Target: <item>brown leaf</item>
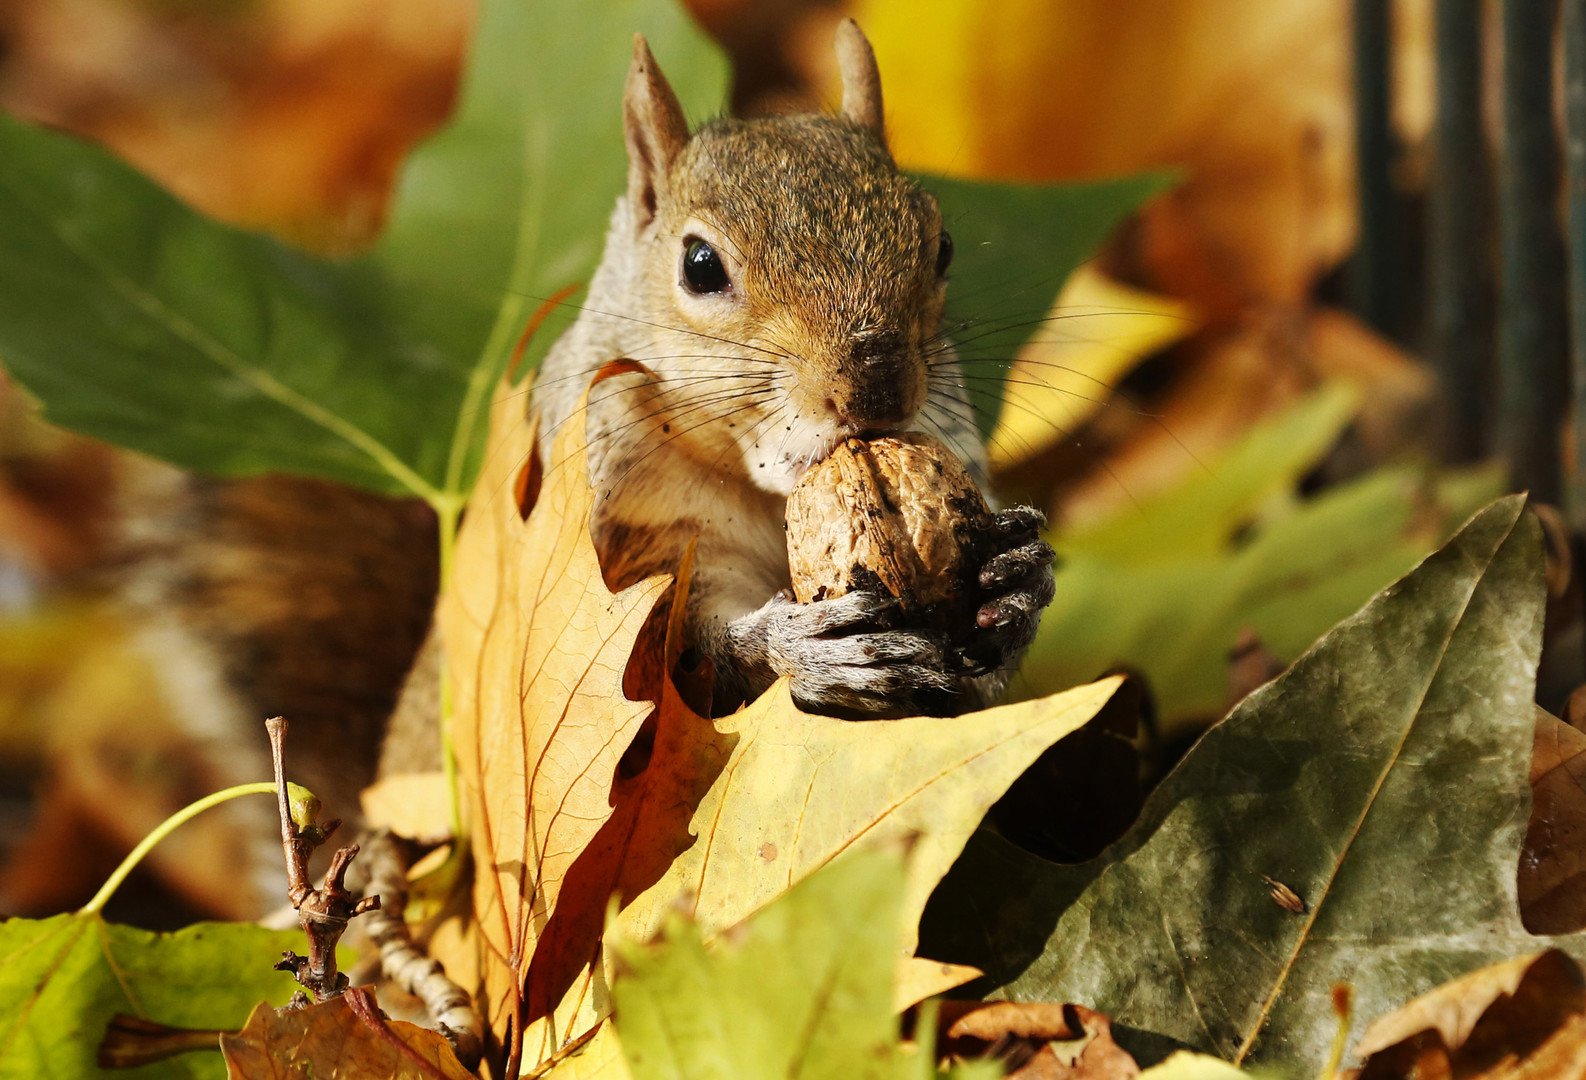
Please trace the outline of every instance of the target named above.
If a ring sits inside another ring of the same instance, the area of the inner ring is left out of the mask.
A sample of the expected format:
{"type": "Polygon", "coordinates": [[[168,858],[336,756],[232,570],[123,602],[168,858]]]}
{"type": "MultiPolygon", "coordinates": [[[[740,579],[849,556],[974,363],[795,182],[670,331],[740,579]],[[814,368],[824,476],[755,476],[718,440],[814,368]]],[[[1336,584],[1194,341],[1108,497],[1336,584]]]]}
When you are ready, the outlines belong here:
{"type": "Polygon", "coordinates": [[[1357,1080],[1385,1080],[1458,1076],[1472,1080],[1525,1077],[1566,1079],[1586,1076],[1586,979],[1576,962],[1557,949],[1492,965],[1450,982],[1371,1024],[1355,1050],[1364,1061],[1357,1080]]]}
{"type": "MultiPolygon", "coordinates": [[[[669,583],[655,578],[613,595],[603,582],[587,525],[592,496],[585,474],[582,424],[564,426],[527,519],[513,496],[521,470],[532,469],[533,434],[522,417],[521,394],[502,393],[486,464],[459,539],[455,579],[439,614],[456,701],[455,738],[471,822],[484,1008],[497,1035],[510,1048],[538,1023],[521,1057],[527,1066],[544,1060],[594,1025],[609,1010],[600,947],[609,897],[616,893],[624,905],[617,916],[627,937],[647,940],[679,903],[712,934],[724,932],[855,842],[914,837],[905,904],[910,929],[900,961],[913,951],[913,927],[926,900],[991,805],[1044,750],[1091,719],[1112,695],[1117,680],[978,714],[972,723],[928,717],[862,725],[799,712],[784,682],[734,715],[711,721],[692,710],[655,660],[660,619],[643,631],[669,583]]],[[[915,966],[908,985],[934,989],[963,975],[915,966]]]]}
{"type": "Polygon", "coordinates": [[[944,1002],[938,1019],[943,1033],[938,1052],[953,1061],[995,1056],[1009,1068],[1008,1076],[1028,1080],[1112,1080],[1137,1076],[1141,1072],[1134,1058],[1114,1042],[1107,1016],[1075,1004],[994,1002],[944,1002]]]}
{"type": "Polygon", "coordinates": [[[437,1032],[402,1021],[389,1021],[380,1015],[372,991],[356,987],[337,998],[301,1009],[279,1011],[262,1004],[256,1008],[241,1031],[221,1035],[220,1045],[233,1080],[294,1080],[308,1076],[341,1077],[379,1077],[385,1080],[472,1080],[474,1074],[460,1066],[447,1041],[437,1032]]]}
{"type": "Polygon", "coordinates": [[[1518,895],[1525,928],[1537,934],[1563,934],[1586,928],[1586,733],[1538,709],[1530,779],[1533,799],[1531,817],[1522,848],[1518,874],[1518,895]]]}
{"type": "Polygon", "coordinates": [[[340,248],[368,240],[379,226],[391,179],[407,150],[445,118],[450,106],[473,6],[456,0],[254,0],[241,4],[127,4],[112,0],[66,0],[45,4],[0,2],[0,35],[8,45],[0,100],[7,109],[100,141],[211,215],[253,226],[272,226],[320,246],[340,248]]]}

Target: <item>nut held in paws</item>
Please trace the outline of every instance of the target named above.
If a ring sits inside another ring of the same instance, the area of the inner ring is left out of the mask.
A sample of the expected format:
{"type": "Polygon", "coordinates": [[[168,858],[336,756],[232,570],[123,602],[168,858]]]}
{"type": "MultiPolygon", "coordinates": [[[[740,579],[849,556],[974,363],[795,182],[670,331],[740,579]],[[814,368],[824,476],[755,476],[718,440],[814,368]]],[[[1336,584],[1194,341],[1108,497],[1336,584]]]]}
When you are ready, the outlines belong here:
{"type": "Polygon", "coordinates": [[[936,440],[918,433],[869,439],[848,439],[802,477],[788,499],[786,513],[790,572],[795,596],[801,603],[838,596],[854,589],[879,589],[897,597],[906,611],[929,614],[945,626],[960,622],[975,602],[974,575],[980,563],[976,537],[983,534],[991,515],[977,487],[961,462],[936,440]]]}

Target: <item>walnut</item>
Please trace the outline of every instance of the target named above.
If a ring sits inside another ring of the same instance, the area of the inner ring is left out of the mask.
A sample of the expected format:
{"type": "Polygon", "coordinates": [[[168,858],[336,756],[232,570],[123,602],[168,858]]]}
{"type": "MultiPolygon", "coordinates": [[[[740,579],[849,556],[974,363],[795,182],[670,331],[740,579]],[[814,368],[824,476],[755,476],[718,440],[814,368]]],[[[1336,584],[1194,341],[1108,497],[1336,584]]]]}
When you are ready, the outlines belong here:
{"type": "Polygon", "coordinates": [[[977,601],[975,575],[982,560],[984,539],[991,515],[977,487],[961,462],[936,440],[918,433],[863,440],[848,439],[802,477],[787,500],[786,517],[790,568],[794,594],[801,603],[838,596],[856,588],[879,589],[898,597],[905,611],[949,629],[966,625],[977,601]]]}

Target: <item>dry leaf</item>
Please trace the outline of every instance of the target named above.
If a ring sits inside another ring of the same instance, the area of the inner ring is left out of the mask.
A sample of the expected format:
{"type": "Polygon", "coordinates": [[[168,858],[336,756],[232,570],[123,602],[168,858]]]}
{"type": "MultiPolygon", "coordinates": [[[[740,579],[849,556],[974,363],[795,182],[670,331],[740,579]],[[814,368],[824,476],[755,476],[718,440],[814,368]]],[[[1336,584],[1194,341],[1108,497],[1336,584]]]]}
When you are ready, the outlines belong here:
{"type": "Polygon", "coordinates": [[[614,1028],[611,1023],[602,1023],[594,1032],[592,1037],[569,1048],[541,1067],[525,1074],[526,1080],[631,1080],[631,1075],[614,1028]]]}
{"type": "Polygon", "coordinates": [[[1575,961],[1556,949],[1485,967],[1419,997],[1397,1011],[1375,1021],[1362,1036],[1355,1053],[1365,1062],[1355,1075],[1360,1080],[1385,1080],[1458,1076],[1472,1080],[1504,1077],[1564,1080],[1586,1076],[1586,978],[1575,961]]]}
{"type": "Polygon", "coordinates": [[[436,1032],[407,1022],[385,1020],[380,1014],[372,991],[354,987],[338,998],[296,1010],[280,1011],[261,1003],[240,1032],[223,1034],[219,1040],[232,1080],[297,1080],[304,1077],[380,1077],[384,1080],[472,1080],[475,1074],[461,1067],[445,1038],[436,1032]]]}
{"type": "Polygon", "coordinates": [[[1538,709],[1531,770],[1532,814],[1521,853],[1518,877],[1518,892],[1522,917],[1527,929],[1536,934],[1564,934],[1586,928],[1586,733],[1538,709]]]}
{"type": "MultiPolygon", "coordinates": [[[[609,1009],[599,947],[609,896],[624,898],[618,920],[628,938],[648,940],[679,902],[712,934],[728,929],[855,842],[915,836],[904,908],[911,932],[926,899],[993,802],[1045,749],[1088,721],[1111,698],[1117,679],[964,718],[855,723],[801,713],[782,682],[744,710],[713,722],[690,710],[669,678],[636,690],[659,700],[641,755],[618,766],[652,709],[623,697],[624,676],[647,620],[669,582],[655,578],[613,595],[604,585],[586,524],[593,497],[585,475],[582,424],[566,424],[526,521],[512,492],[533,489],[533,437],[517,393],[501,394],[490,451],[459,541],[454,585],[439,615],[456,696],[456,742],[471,821],[486,1014],[505,1043],[536,1022],[523,1062],[542,1061],[591,1028],[609,1009]]],[[[963,973],[936,972],[913,988],[926,989],[963,973]]]]}
{"type": "Polygon", "coordinates": [[[451,799],[448,782],[443,772],[405,773],[385,776],[362,791],[360,798],[365,824],[370,828],[385,828],[398,836],[428,844],[442,843],[452,835],[451,799]]]}
{"type": "Polygon", "coordinates": [[[1007,1064],[1008,1076],[1022,1080],[1125,1080],[1141,1074],[1133,1057],[1114,1042],[1108,1017],[1080,1005],[1048,1003],[1028,1004],[1009,1002],[944,1002],[938,1019],[943,1033],[938,1048],[942,1056],[959,1061],[991,1056],[1007,1064]]]}

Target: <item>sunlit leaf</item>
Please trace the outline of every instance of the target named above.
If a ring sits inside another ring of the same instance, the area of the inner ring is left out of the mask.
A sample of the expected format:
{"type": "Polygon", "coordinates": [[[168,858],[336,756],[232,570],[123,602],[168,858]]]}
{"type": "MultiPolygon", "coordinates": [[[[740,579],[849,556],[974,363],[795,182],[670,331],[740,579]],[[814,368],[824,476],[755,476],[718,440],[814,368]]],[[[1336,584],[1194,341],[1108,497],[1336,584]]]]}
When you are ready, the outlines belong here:
{"type": "Polygon", "coordinates": [[[269,931],[246,924],[197,924],[171,934],[158,934],[105,922],[95,914],[62,914],[43,920],[13,919],[0,924],[0,1079],[33,1080],[40,1077],[223,1077],[226,1070],[218,1054],[189,1054],[136,1070],[102,1073],[95,1063],[95,1051],[113,1014],[123,1013],[185,1028],[236,1029],[260,1001],[283,1005],[297,987],[290,975],[272,969],[284,950],[302,946],[302,933],[269,931]]]}

